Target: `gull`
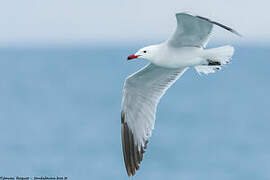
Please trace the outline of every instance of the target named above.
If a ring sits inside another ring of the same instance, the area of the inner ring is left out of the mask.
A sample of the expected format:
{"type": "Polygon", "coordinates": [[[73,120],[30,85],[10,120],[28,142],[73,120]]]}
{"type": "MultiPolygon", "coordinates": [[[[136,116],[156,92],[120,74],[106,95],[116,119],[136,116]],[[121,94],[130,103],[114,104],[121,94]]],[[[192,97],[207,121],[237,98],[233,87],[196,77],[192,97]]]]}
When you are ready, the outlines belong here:
{"type": "Polygon", "coordinates": [[[126,78],[123,89],[121,117],[121,131],[122,147],[125,165],[128,176],[134,176],[136,171],[139,169],[149,139],[154,128],[155,119],[157,106],[161,98],[169,87],[190,67],[194,67],[199,74],[202,73],[206,74],[213,73],[224,65],[229,63],[234,52],[234,48],[228,45],[216,48],[204,49],[207,44],[214,25],[221,27],[239,36],[241,36],[238,32],[229,27],[201,16],[194,15],[190,13],[176,13],[177,25],[176,30],[168,40],[160,44],[147,46],[139,50],[134,54],[128,56],[127,61],[134,59],[141,58],[146,60],[150,63],[143,68],[126,78]]]}

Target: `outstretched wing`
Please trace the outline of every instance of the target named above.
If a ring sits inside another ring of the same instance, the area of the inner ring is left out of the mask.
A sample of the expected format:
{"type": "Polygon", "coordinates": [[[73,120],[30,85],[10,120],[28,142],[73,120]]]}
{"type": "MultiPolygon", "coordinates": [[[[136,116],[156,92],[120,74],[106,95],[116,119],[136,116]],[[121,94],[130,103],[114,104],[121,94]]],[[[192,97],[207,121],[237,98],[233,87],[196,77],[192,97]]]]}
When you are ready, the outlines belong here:
{"type": "Polygon", "coordinates": [[[187,68],[175,69],[169,69],[160,67],[150,64],[128,77],[125,82],[123,90],[122,108],[121,117],[122,145],[125,164],[128,176],[134,175],[136,170],[138,170],[143,157],[143,154],[146,147],[148,141],[147,139],[151,137],[151,132],[154,128],[156,108],[158,103],[160,99],[169,87],[184,73],[187,68]]]}
{"type": "Polygon", "coordinates": [[[177,14],[176,15],[177,23],[177,27],[174,33],[169,39],[168,41],[169,45],[176,47],[191,46],[200,47],[204,47],[207,43],[209,39],[209,37],[213,28],[213,24],[214,24],[223,28],[237,35],[241,36],[238,32],[229,27],[222,24],[201,16],[197,16],[186,13],[179,13],[177,14]]]}

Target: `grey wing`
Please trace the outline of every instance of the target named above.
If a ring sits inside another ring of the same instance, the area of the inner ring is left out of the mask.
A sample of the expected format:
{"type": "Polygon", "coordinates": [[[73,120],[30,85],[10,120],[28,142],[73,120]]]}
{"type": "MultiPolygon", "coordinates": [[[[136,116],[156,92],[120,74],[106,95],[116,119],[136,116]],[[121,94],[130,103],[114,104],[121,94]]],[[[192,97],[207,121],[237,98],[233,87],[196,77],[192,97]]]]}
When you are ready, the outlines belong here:
{"type": "Polygon", "coordinates": [[[143,154],[146,148],[146,145],[154,127],[155,119],[156,108],[159,101],[162,96],[166,91],[184,72],[187,68],[175,69],[169,69],[156,66],[152,64],[150,64],[143,68],[126,79],[123,90],[122,108],[121,117],[121,128],[122,146],[124,158],[126,169],[128,176],[134,175],[136,170],[138,170],[143,157],[143,154]]]}
{"type": "Polygon", "coordinates": [[[176,47],[192,46],[199,47],[205,47],[209,39],[214,24],[219,26],[231,32],[240,36],[240,34],[231,28],[222,24],[203,17],[201,16],[197,16],[186,13],[180,13],[176,14],[177,23],[177,27],[174,33],[169,39],[168,41],[169,45],[176,47]]]}

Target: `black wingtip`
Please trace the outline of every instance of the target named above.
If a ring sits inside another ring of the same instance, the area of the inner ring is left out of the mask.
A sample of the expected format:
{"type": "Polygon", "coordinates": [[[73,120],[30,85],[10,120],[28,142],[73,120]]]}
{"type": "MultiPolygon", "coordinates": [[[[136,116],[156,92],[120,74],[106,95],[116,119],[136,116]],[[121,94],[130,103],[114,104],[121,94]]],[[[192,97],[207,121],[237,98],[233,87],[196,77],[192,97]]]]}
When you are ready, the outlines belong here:
{"type": "Polygon", "coordinates": [[[200,16],[196,16],[196,17],[204,20],[216,25],[225,29],[233,33],[234,34],[235,34],[240,37],[244,37],[242,35],[235,30],[227,26],[222,24],[215,21],[213,21],[207,18],[200,16]]]}
{"type": "Polygon", "coordinates": [[[125,114],[123,111],[121,114],[121,129],[122,143],[122,147],[124,159],[127,174],[130,178],[130,176],[134,176],[137,170],[139,170],[140,164],[143,158],[144,151],[148,142],[149,141],[146,141],[144,147],[141,147],[139,151],[138,145],[135,144],[134,140],[134,136],[128,125],[125,121],[125,114]]]}
{"type": "Polygon", "coordinates": [[[243,37],[243,35],[232,29],[232,31],[230,31],[240,37],[243,37]]]}

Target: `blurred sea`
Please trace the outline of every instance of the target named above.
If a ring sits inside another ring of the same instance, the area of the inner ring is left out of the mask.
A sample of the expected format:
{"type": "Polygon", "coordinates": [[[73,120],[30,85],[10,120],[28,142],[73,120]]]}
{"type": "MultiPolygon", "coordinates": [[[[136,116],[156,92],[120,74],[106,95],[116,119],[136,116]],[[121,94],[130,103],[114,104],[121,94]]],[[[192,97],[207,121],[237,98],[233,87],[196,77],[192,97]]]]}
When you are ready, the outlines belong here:
{"type": "MultiPolygon", "coordinates": [[[[120,117],[121,95],[124,78],[146,64],[141,59],[126,63],[126,56],[136,51],[140,46],[123,46],[101,47],[95,48],[91,46],[54,48],[0,48],[0,176],[65,176],[73,180],[94,179],[98,180],[127,179],[123,161],[120,134],[120,117]]],[[[170,179],[193,180],[256,180],[270,180],[270,174],[270,73],[269,69],[270,55],[270,46],[257,46],[237,46],[232,63],[218,73],[200,76],[192,69],[186,72],[168,91],[161,101],[158,109],[155,129],[140,169],[134,179],[138,180],[153,179],[157,180],[170,179]]]]}

